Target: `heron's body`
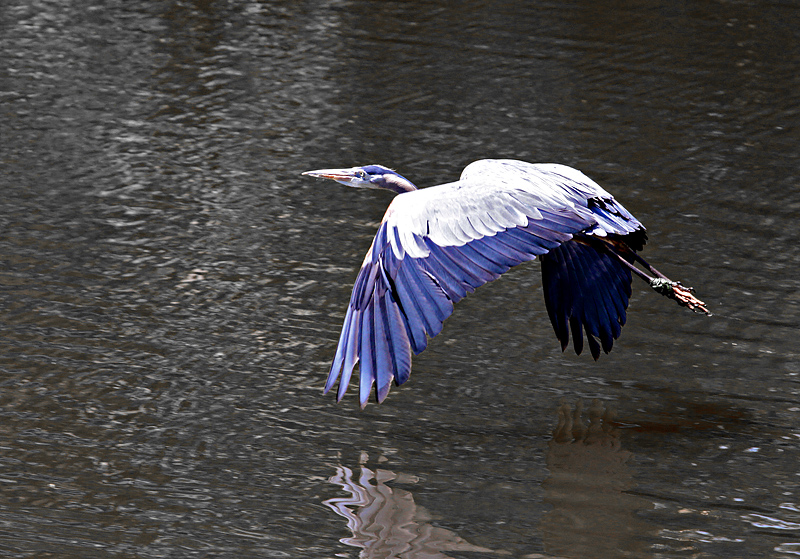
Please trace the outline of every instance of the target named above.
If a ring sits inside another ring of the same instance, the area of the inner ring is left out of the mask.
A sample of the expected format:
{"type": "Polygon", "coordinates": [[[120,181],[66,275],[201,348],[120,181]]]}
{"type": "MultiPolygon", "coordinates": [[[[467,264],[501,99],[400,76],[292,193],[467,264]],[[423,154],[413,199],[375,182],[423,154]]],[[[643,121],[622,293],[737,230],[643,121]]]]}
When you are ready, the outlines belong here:
{"type": "Polygon", "coordinates": [[[365,406],[374,382],[379,403],[386,397],[393,380],[399,385],[407,380],[411,367],[411,352],[418,354],[426,348],[428,338],[437,335],[456,302],[484,283],[495,279],[515,265],[541,257],[546,307],[563,350],[568,343],[570,329],[576,353],[582,350],[584,332],[595,360],[602,349],[609,352],[625,321],[632,271],[654,282],[668,283],[669,296],[692,308],[706,309],[679,284],[667,280],[637,256],[646,239],[644,226],[599,185],[577,170],[557,164],[533,164],[511,160],[480,160],[467,166],[458,181],[419,190],[401,175],[380,166],[307,172],[354,186],[388,189],[399,193],[390,204],[356,280],[325,391],[333,387],[339,378],[338,399],[342,398],[356,364],[360,363],[360,401],[365,406]],[[636,260],[660,278],[652,278],[633,267],[636,260]]]}
{"type": "Polygon", "coordinates": [[[388,237],[397,256],[403,258],[402,250],[415,258],[429,256],[423,240],[428,240],[442,247],[463,245],[475,240],[493,236],[515,227],[526,227],[529,222],[540,222],[546,227],[558,216],[570,225],[550,230],[566,229],[565,234],[576,232],[573,227],[580,227],[579,231],[602,236],[611,233],[624,235],[639,230],[644,231],[644,227],[603,189],[582,173],[569,167],[553,164],[531,164],[510,160],[480,160],[465,168],[459,181],[400,194],[391,202],[383,221],[394,235],[388,237]],[[601,200],[614,208],[616,216],[598,207],[589,208],[589,200],[601,200]],[[550,214],[550,218],[544,217],[542,213],[550,214]]]}

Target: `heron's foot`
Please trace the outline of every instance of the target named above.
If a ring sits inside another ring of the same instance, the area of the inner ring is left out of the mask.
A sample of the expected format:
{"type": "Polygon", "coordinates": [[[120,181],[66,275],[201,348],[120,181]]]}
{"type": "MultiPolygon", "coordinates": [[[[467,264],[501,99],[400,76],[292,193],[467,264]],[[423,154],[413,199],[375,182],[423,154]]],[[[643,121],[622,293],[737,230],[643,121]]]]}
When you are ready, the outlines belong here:
{"type": "Polygon", "coordinates": [[[705,305],[705,303],[693,295],[694,289],[690,287],[683,286],[680,282],[675,282],[665,278],[655,278],[650,282],[650,286],[657,292],[676,301],[679,305],[687,307],[694,312],[702,312],[710,316],[711,314],[705,305]]]}

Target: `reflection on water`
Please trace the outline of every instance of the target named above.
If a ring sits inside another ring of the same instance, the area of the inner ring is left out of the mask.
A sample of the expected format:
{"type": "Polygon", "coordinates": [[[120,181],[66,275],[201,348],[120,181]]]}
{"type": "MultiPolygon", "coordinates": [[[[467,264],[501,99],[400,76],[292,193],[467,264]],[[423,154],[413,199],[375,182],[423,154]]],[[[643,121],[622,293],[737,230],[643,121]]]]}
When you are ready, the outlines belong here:
{"type": "Polygon", "coordinates": [[[470,544],[453,532],[430,524],[430,516],[424,508],[416,504],[411,492],[395,487],[390,487],[385,484],[394,480],[413,483],[417,480],[412,476],[402,476],[390,471],[381,469],[371,470],[364,465],[368,459],[367,452],[362,452],[359,478],[355,479],[352,469],[340,465],[336,467],[336,474],[328,480],[340,487],[351,496],[331,499],[323,502],[335,512],[346,519],[353,536],[339,540],[344,544],[362,549],[360,555],[361,559],[447,559],[446,551],[465,551],[491,553],[492,550],[470,544]]]}
{"type": "MultiPolygon", "coordinates": [[[[551,507],[534,533],[529,533],[529,545],[534,545],[539,532],[548,557],[614,557],[618,552],[631,556],[648,556],[652,539],[658,535],[658,527],[642,518],[641,513],[655,508],[652,501],[629,492],[636,485],[629,464],[632,453],[622,448],[614,410],[595,399],[585,411],[581,400],[573,407],[563,401],[555,411],[557,422],[545,454],[548,476],[542,483],[545,503],[551,507]]],[[[336,474],[329,479],[349,495],[330,499],[323,503],[345,519],[353,537],[341,538],[341,543],[361,549],[361,558],[446,558],[445,551],[468,551],[501,554],[509,553],[475,546],[451,531],[430,525],[431,515],[415,502],[411,492],[387,484],[391,482],[409,484],[419,482],[417,477],[367,467],[368,454],[362,451],[358,473],[343,465],[336,465],[336,474]]],[[[518,505],[508,501],[508,495],[501,495],[504,484],[498,483],[493,486],[498,498],[509,511],[518,505]]],[[[529,497],[524,494],[516,494],[512,497],[521,502],[529,497]]],[[[465,522],[466,515],[449,520],[465,522]]],[[[514,476],[509,476],[505,483],[515,483],[514,476]]],[[[545,557],[535,553],[524,557],[545,557]]],[[[528,468],[538,468],[532,462],[528,468]]]]}
{"type": "Polygon", "coordinates": [[[633,454],[621,448],[619,431],[614,425],[615,411],[604,406],[599,400],[594,400],[587,411],[588,424],[584,421],[582,401],[573,408],[563,401],[558,409],[558,422],[548,446],[546,457],[550,476],[544,481],[545,501],[554,508],[543,518],[542,527],[545,549],[552,554],[567,557],[613,557],[615,552],[642,553],[648,548],[647,538],[655,534],[655,527],[637,518],[637,511],[653,508],[652,502],[625,492],[635,484],[627,463],[633,454]]]}

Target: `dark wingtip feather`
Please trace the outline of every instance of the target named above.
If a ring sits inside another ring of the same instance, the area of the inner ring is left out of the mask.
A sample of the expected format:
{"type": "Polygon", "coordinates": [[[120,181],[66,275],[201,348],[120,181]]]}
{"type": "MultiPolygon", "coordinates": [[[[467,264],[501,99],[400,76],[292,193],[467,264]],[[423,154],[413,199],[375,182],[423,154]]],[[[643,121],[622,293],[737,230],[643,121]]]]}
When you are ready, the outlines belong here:
{"type": "Polygon", "coordinates": [[[570,317],[569,321],[572,332],[573,344],[574,350],[577,355],[581,355],[583,348],[583,331],[581,323],[579,319],[575,317],[570,317]]]}
{"type": "Polygon", "coordinates": [[[604,329],[600,333],[600,339],[603,351],[607,354],[610,352],[613,346],[613,338],[611,333],[608,330],[604,329]]]}
{"type": "Polygon", "coordinates": [[[599,360],[600,352],[600,346],[594,336],[587,331],[586,333],[589,347],[591,354],[595,361],[599,360]]]}

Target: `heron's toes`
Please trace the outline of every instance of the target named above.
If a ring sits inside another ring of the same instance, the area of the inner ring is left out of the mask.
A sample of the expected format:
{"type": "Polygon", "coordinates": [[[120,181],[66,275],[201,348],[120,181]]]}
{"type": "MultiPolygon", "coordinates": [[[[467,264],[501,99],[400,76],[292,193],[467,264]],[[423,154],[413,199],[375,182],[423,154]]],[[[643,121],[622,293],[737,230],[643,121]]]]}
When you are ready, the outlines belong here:
{"type": "Polygon", "coordinates": [[[694,290],[693,288],[684,286],[678,282],[674,282],[672,286],[672,296],[680,305],[685,306],[695,312],[702,312],[708,315],[711,315],[704,302],[693,295],[694,290]]]}
{"type": "Polygon", "coordinates": [[[694,289],[690,287],[683,286],[680,282],[675,282],[665,278],[653,278],[650,283],[651,287],[660,294],[673,299],[682,306],[685,306],[695,312],[702,312],[708,315],[711,314],[703,302],[693,295],[694,289]]]}

